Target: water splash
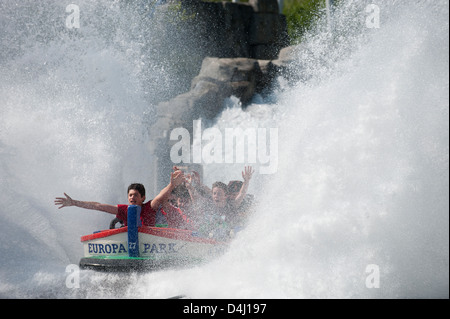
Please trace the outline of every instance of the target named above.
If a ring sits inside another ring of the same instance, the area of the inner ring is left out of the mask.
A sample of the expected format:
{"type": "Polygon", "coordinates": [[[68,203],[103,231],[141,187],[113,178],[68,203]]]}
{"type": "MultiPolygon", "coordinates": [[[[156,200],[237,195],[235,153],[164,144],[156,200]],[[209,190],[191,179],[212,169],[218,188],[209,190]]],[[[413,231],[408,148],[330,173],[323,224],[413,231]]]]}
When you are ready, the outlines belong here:
{"type": "MultiPolygon", "coordinates": [[[[335,31],[331,34],[324,29],[313,30],[299,49],[296,68],[302,82],[275,94],[275,104],[252,104],[245,112],[238,107],[227,108],[214,124],[218,127],[279,127],[279,172],[267,178],[255,177],[251,189],[260,200],[248,227],[237,236],[226,255],[208,265],[184,270],[125,275],[81,272],[80,289],[68,289],[64,284],[66,263],[76,263],[81,253],[79,236],[107,225],[109,216],[73,209],[58,213],[52,204],[53,197],[65,191],[81,199],[115,203],[132,178],[151,179],[151,174],[139,162],[147,161],[145,123],[130,128],[130,123],[139,123],[146,110],[145,92],[139,90],[141,60],[135,53],[105,44],[89,46],[82,42],[74,52],[74,42],[48,40],[44,45],[35,40],[30,51],[22,34],[17,36],[21,45],[10,49],[23,50],[19,57],[1,64],[0,163],[1,244],[0,277],[0,295],[22,297],[101,298],[105,297],[160,298],[183,294],[193,298],[349,298],[448,297],[449,242],[448,199],[448,51],[448,1],[387,1],[380,4],[380,29],[368,29],[365,23],[367,1],[343,1],[334,18],[335,31]],[[377,265],[380,272],[379,288],[368,288],[369,265],[377,265]],[[132,150],[130,139],[138,145],[139,153],[131,164],[126,153],[132,150]],[[136,106],[130,114],[128,107],[130,103],[136,106]]],[[[233,165],[217,167],[213,165],[204,167],[210,180],[238,179],[240,168],[233,165]]],[[[85,30],[89,39],[104,40],[106,34],[85,30]]]]}

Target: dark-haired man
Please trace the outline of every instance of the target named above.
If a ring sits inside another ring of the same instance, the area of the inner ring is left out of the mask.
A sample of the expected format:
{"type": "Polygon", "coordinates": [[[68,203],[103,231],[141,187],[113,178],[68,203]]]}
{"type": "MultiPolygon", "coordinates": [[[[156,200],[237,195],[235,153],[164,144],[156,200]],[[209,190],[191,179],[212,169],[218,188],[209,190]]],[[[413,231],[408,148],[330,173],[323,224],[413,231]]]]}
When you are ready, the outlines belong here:
{"type": "MultiPolygon", "coordinates": [[[[155,227],[156,221],[156,216],[160,203],[151,200],[145,203],[145,187],[141,184],[136,183],[130,185],[128,188],[128,201],[129,205],[136,205],[141,206],[141,212],[140,216],[142,225],[155,227]]],[[[128,205],[113,205],[94,202],[75,200],[65,193],[64,192],[65,197],[57,197],[55,200],[55,205],[60,205],[59,209],[65,207],[74,206],[82,208],[101,211],[116,215],[117,218],[123,221],[126,226],[127,224],[127,215],[128,205]]],[[[185,179],[182,171],[178,171],[172,172],[170,181],[167,187],[162,192],[169,190],[171,190],[182,183],[185,179]]],[[[179,228],[180,226],[185,220],[182,215],[178,216],[174,213],[168,216],[169,227],[179,228]]],[[[180,214],[177,210],[176,213],[180,214]]]]}

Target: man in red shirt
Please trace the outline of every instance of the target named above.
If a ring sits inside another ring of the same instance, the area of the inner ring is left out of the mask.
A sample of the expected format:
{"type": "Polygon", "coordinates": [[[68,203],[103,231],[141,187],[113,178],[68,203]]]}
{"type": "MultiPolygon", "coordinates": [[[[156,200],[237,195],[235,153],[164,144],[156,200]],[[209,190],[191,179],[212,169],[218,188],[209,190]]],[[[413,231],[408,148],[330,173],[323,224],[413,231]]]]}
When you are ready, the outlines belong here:
{"type": "MultiPolygon", "coordinates": [[[[136,205],[141,206],[141,212],[140,216],[142,225],[155,227],[157,210],[167,205],[161,201],[166,199],[166,194],[182,183],[185,179],[183,172],[179,170],[177,170],[172,173],[170,182],[155,199],[145,203],[145,187],[141,184],[131,184],[128,188],[128,201],[129,205],[136,205]]],[[[127,215],[128,205],[112,205],[93,202],[75,200],[65,193],[64,192],[65,197],[57,197],[55,200],[55,205],[60,205],[59,209],[65,207],[74,206],[82,208],[101,211],[116,215],[117,218],[123,221],[126,226],[127,222],[127,215]]],[[[167,209],[166,213],[167,215],[168,226],[172,228],[191,228],[186,217],[185,218],[180,210],[167,209]]]]}

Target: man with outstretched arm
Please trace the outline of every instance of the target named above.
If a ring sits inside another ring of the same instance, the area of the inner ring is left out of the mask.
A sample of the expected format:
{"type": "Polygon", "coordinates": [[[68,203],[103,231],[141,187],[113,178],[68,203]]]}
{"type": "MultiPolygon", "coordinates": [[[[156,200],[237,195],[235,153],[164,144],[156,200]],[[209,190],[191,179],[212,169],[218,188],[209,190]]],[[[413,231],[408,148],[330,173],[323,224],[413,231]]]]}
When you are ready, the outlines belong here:
{"type": "MultiPolygon", "coordinates": [[[[141,184],[136,183],[130,185],[128,188],[128,201],[129,205],[136,205],[141,206],[141,212],[140,216],[142,223],[142,225],[154,227],[156,222],[156,215],[161,203],[158,199],[155,203],[153,199],[144,204],[145,198],[145,187],[141,184]]],[[[123,221],[126,226],[127,224],[127,215],[128,205],[112,205],[86,201],[75,200],[65,193],[64,192],[65,197],[57,197],[55,200],[55,205],[60,205],[59,209],[66,207],[74,206],[82,208],[101,211],[115,215],[119,219],[123,221]]],[[[185,179],[182,171],[175,171],[171,174],[170,183],[160,192],[164,194],[169,189],[171,190],[182,183],[185,179]]],[[[168,218],[169,223],[169,227],[174,227],[179,225],[171,225],[171,221],[176,220],[178,224],[180,219],[176,217],[172,218],[168,218]]],[[[154,199],[161,198],[161,194],[160,194],[154,199]]]]}

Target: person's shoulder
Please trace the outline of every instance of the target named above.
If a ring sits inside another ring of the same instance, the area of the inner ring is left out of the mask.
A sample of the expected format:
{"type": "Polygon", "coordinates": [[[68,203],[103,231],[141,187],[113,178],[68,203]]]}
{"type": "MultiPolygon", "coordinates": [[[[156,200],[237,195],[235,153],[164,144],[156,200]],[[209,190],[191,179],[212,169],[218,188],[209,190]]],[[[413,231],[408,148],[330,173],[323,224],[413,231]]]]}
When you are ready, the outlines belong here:
{"type": "Polygon", "coordinates": [[[146,206],[151,206],[151,204],[152,200],[147,201],[149,202],[143,203],[144,208],[146,206]]]}
{"type": "Polygon", "coordinates": [[[147,201],[149,202],[143,203],[142,207],[143,211],[147,211],[150,212],[154,211],[154,210],[151,205],[152,200],[147,201]]]}

